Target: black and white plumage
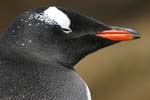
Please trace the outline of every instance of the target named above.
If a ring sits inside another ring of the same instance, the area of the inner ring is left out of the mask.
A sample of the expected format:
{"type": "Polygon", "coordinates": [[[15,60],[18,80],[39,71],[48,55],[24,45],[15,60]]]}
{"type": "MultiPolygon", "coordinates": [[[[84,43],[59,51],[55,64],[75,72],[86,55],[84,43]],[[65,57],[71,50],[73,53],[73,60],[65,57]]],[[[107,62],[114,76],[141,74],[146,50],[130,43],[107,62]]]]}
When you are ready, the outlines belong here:
{"type": "Polygon", "coordinates": [[[93,52],[99,49],[110,45],[119,42],[95,35],[98,33],[107,30],[119,30],[119,29],[128,31],[137,35],[135,37],[139,37],[138,33],[135,31],[127,28],[111,27],[93,19],[62,7],[43,7],[31,10],[23,13],[16,18],[10,25],[6,31],[4,37],[0,41],[0,100],[91,100],[90,92],[86,84],[78,74],[74,70],[74,65],[88,54],[93,52]]]}

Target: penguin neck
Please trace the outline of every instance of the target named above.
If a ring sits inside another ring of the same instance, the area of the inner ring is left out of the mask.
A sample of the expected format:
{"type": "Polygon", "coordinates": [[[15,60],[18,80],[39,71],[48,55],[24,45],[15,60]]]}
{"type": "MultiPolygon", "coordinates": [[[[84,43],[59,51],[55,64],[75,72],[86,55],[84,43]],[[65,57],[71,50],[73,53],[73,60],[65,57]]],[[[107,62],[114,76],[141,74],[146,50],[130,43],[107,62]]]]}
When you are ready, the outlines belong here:
{"type": "Polygon", "coordinates": [[[80,61],[83,58],[90,53],[91,53],[104,47],[110,45],[110,42],[101,42],[105,40],[101,40],[97,38],[95,41],[95,37],[90,37],[86,36],[88,37],[83,37],[77,40],[72,40],[73,45],[69,45],[67,44],[63,45],[60,43],[59,42],[56,46],[55,44],[47,44],[43,43],[41,44],[35,40],[34,39],[29,41],[28,39],[21,39],[15,39],[11,37],[4,37],[1,41],[0,47],[1,45],[0,51],[5,53],[1,57],[13,60],[21,59],[24,60],[26,59],[35,62],[47,64],[56,63],[62,66],[73,69],[74,65],[80,61]],[[23,42],[21,41],[23,40],[27,40],[23,42]]]}

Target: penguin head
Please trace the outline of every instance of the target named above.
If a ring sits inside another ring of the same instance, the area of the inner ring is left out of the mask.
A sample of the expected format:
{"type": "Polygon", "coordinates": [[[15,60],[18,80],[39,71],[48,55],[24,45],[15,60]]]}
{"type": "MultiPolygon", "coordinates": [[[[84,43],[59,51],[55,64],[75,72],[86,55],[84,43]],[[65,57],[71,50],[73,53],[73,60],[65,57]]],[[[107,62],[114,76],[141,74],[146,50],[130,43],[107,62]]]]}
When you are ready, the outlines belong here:
{"type": "Polygon", "coordinates": [[[23,56],[34,60],[35,59],[40,61],[49,62],[53,61],[68,67],[75,65],[78,61],[90,53],[102,48],[113,44],[124,40],[130,40],[139,37],[139,33],[131,29],[126,28],[109,26],[102,23],[94,19],[68,9],[60,7],[50,6],[52,7],[43,7],[34,9],[23,13],[16,18],[8,28],[6,32],[6,38],[9,42],[13,48],[23,56]]]}

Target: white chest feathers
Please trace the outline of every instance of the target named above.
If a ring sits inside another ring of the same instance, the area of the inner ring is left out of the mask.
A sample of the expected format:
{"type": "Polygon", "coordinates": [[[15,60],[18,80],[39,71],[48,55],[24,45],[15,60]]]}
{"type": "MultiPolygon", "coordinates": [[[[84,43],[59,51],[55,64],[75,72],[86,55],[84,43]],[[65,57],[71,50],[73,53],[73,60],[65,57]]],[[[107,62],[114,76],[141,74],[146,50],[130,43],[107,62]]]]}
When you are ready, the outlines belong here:
{"type": "Polygon", "coordinates": [[[86,100],[93,100],[91,98],[91,94],[89,89],[86,83],[85,82],[87,96],[88,99],[86,100]]]}

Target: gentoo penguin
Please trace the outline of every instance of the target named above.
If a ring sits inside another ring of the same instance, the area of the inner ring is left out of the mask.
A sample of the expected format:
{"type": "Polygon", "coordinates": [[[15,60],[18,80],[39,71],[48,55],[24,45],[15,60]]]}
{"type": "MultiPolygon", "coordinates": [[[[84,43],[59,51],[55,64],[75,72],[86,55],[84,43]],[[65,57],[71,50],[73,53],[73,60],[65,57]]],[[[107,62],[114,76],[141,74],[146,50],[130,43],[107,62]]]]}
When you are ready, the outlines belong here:
{"type": "Polygon", "coordinates": [[[4,33],[5,34],[0,41],[0,100],[91,100],[90,92],[86,84],[82,78],[78,75],[74,69],[74,65],[87,55],[97,50],[119,42],[126,40],[130,40],[140,38],[139,33],[132,29],[114,26],[109,26],[102,23],[94,19],[65,8],[59,7],[51,6],[49,7],[43,7],[27,11],[21,14],[14,20],[12,22],[4,33]]]}

